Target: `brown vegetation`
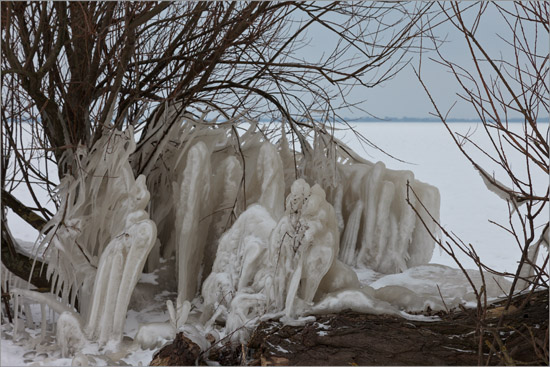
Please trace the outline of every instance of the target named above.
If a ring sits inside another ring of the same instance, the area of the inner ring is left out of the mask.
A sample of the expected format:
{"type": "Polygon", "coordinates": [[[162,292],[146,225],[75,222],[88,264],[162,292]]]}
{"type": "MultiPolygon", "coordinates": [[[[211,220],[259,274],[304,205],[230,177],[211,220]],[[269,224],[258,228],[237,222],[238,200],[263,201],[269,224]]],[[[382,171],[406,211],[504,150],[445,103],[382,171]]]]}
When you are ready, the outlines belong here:
{"type": "MultiPolygon", "coordinates": [[[[185,344],[183,334],[179,334],[174,343],[163,348],[154,357],[151,365],[181,365],[187,363],[204,365],[206,357],[223,365],[274,365],[326,365],[339,366],[362,365],[478,365],[478,333],[475,308],[448,312],[439,312],[437,321],[415,321],[387,315],[371,315],[348,312],[318,316],[316,320],[303,326],[284,325],[277,321],[262,322],[256,329],[247,345],[235,346],[228,344],[213,348],[200,356],[192,351],[196,349],[196,345],[185,344]],[[194,356],[191,360],[181,360],[190,353],[194,356]]],[[[488,342],[481,349],[487,365],[548,365],[548,291],[516,296],[507,311],[503,310],[506,300],[489,307],[484,332],[489,335],[498,334],[502,344],[495,348],[488,342]]]]}

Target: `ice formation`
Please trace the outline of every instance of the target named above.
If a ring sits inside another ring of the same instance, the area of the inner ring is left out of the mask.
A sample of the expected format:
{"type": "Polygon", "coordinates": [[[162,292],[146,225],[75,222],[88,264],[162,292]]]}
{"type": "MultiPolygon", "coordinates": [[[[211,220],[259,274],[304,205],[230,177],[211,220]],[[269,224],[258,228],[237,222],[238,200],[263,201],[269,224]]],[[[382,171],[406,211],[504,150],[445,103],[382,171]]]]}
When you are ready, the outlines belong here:
{"type": "Polygon", "coordinates": [[[377,299],[373,291],[368,287],[364,287],[359,289],[346,289],[328,294],[319,302],[314,305],[310,312],[310,313],[315,314],[335,312],[339,312],[348,309],[358,312],[362,312],[372,314],[398,314],[398,312],[394,306],[387,302],[377,299]]]}
{"type": "Polygon", "coordinates": [[[64,312],[59,317],[57,323],[57,328],[56,339],[61,348],[61,353],[62,357],[67,357],[76,353],[86,344],[87,340],[82,331],[82,326],[80,320],[75,316],[73,312],[64,312]]]}
{"type": "MultiPolygon", "coordinates": [[[[342,236],[342,243],[340,247],[340,259],[350,265],[367,267],[383,273],[394,273],[403,271],[411,267],[429,262],[435,245],[428,231],[406,202],[406,185],[408,181],[424,205],[429,208],[432,215],[437,218],[439,214],[439,191],[432,186],[424,184],[414,179],[414,175],[409,171],[395,171],[387,169],[381,161],[374,164],[364,164],[340,165],[339,170],[344,184],[338,187],[335,206],[339,209],[345,223],[342,236]]],[[[437,232],[435,223],[427,218],[423,218],[429,226],[431,233],[437,232]]]]}
{"type": "MultiPolygon", "coordinates": [[[[110,339],[121,340],[128,307],[132,293],[139,279],[147,257],[156,239],[156,227],[143,210],[131,212],[127,217],[126,230],[112,240],[102,254],[95,279],[93,293],[91,299],[91,305],[86,326],[86,334],[92,339],[96,339],[101,343],[105,343],[110,339]]],[[[136,185],[144,186],[144,180],[138,179],[136,185]]]]}
{"type": "Polygon", "coordinates": [[[291,191],[287,198],[285,216],[281,219],[272,233],[269,250],[270,268],[273,272],[271,289],[268,289],[268,300],[276,307],[276,311],[285,309],[285,316],[289,318],[297,316],[303,306],[312,302],[321,281],[333,264],[338,252],[339,236],[336,218],[333,207],[326,201],[325,194],[322,188],[318,184],[311,187],[303,180],[299,179],[292,184],[291,191]]]}
{"type": "Polygon", "coordinates": [[[210,154],[207,146],[202,142],[198,142],[188,152],[187,163],[182,178],[174,186],[175,196],[178,203],[176,210],[176,221],[180,226],[176,233],[176,258],[178,278],[178,304],[186,300],[192,300],[195,296],[196,290],[201,279],[201,267],[209,227],[211,220],[211,207],[209,203],[211,170],[210,165],[210,154]]]}
{"type": "MultiPolygon", "coordinates": [[[[174,281],[160,280],[148,292],[174,291],[177,296],[165,304],[170,321],[143,325],[136,333],[134,342],[144,348],[152,348],[181,330],[207,349],[206,334],[229,335],[242,340],[259,319],[278,316],[286,322],[298,322],[308,315],[351,308],[359,311],[377,313],[396,313],[438,306],[434,291],[419,291],[410,285],[390,284],[379,286],[361,284],[353,267],[367,268],[378,274],[407,273],[429,262],[434,248],[435,223],[413,198],[417,198],[436,220],[439,215],[439,193],[436,188],[416,180],[412,172],[389,170],[382,162],[372,163],[358,157],[342,144],[320,130],[315,130],[312,146],[304,136],[297,138],[302,150],[296,150],[283,131],[277,145],[272,144],[274,132],[262,131],[256,123],[250,121],[248,130],[239,132],[229,123],[216,125],[184,115],[180,123],[149,130],[137,152],[132,129],[107,133],[87,155],[83,151],[78,159],[83,170],[65,177],[59,189],[61,208],[45,230],[42,245],[55,288],[46,299],[31,291],[21,291],[20,296],[47,305],[60,315],[57,332],[63,353],[72,353],[85,340],[103,345],[121,342],[131,297],[143,272],[168,267],[174,281]],[[410,201],[420,212],[419,218],[407,203],[407,183],[414,191],[410,201]]],[[[164,119],[176,118],[175,110],[166,108],[164,119]]]]}
{"type": "Polygon", "coordinates": [[[302,178],[292,184],[290,193],[286,200],[286,210],[277,223],[269,209],[259,204],[253,205],[240,216],[230,230],[221,238],[212,272],[205,281],[202,290],[205,307],[212,314],[210,324],[219,319],[226,321],[227,331],[232,333],[246,325],[253,325],[254,320],[266,314],[284,313],[285,319],[291,320],[303,314],[312,305],[318,290],[327,293],[348,287],[359,287],[357,277],[350,268],[336,259],[339,242],[339,234],[334,209],[326,200],[324,191],[319,185],[309,186],[302,178]]]}
{"type": "Polygon", "coordinates": [[[279,219],[283,215],[284,209],[284,194],[285,192],[282,162],[275,148],[272,144],[266,142],[261,146],[258,157],[257,170],[258,183],[256,187],[260,190],[260,196],[257,202],[272,214],[275,219],[279,219]]]}
{"type": "Polygon", "coordinates": [[[168,323],[149,323],[144,325],[141,325],[134,339],[135,342],[145,349],[152,349],[158,347],[160,343],[164,340],[169,340],[173,339],[176,335],[176,330],[172,324],[168,323]]]}
{"type": "MultiPolygon", "coordinates": [[[[457,307],[460,302],[476,302],[474,291],[461,270],[437,264],[427,264],[408,269],[403,273],[387,275],[369,285],[376,290],[377,298],[381,299],[393,304],[406,311],[414,311],[420,309],[424,309],[428,306],[433,310],[444,310],[446,306],[450,308],[457,307]],[[410,301],[405,300],[404,294],[409,297],[410,301]],[[444,305],[441,296],[445,301],[444,305]]],[[[488,298],[494,298],[508,293],[512,283],[500,276],[492,275],[485,278],[485,291],[488,298]]],[[[467,270],[468,274],[477,289],[481,289],[483,282],[478,270],[467,270]]]]}
{"type": "Polygon", "coordinates": [[[549,252],[550,238],[549,224],[547,223],[543,230],[539,239],[535,242],[530,245],[528,251],[527,256],[527,260],[524,264],[520,272],[520,276],[518,282],[518,288],[522,290],[528,288],[532,279],[536,276],[534,268],[532,264],[536,264],[537,259],[539,255],[539,251],[543,245],[549,252]]]}
{"type": "MultiPolygon", "coordinates": [[[[261,293],[264,286],[261,282],[267,280],[257,270],[262,268],[267,261],[266,254],[269,244],[269,237],[276,224],[270,213],[263,207],[259,205],[253,205],[242,213],[234,224],[220,239],[216,257],[210,274],[206,279],[202,287],[202,293],[205,305],[205,312],[210,315],[210,325],[219,318],[227,319],[234,303],[234,308],[240,302],[246,302],[243,296],[237,297],[238,292],[249,294],[251,298],[256,300],[257,306],[251,309],[257,317],[265,310],[265,298],[261,293]]],[[[241,322],[247,322],[247,316],[237,322],[237,327],[243,326],[241,322]]],[[[233,318],[238,316],[234,313],[233,318]]]]}
{"type": "Polygon", "coordinates": [[[204,260],[203,279],[211,272],[217,249],[217,242],[222,235],[229,227],[233,207],[236,203],[239,192],[239,188],[243,172],[241,165],[237,158],[233,156],[229,156],[222,161],[213,176],[213,185],[211,191],[212,199],[216,206],[212,208],[213,210],[211,217],[212,225],[208,232],[206,243],[204,260]]]}
{"type": "Polygon", "coordinates": [[[90,153],[79,157],[82,169],[81,175],[64,177],[59,188],[59,195],[62,200],[61,208],[44,230],[45,235],[39,250],[45,251],[48,264],[47,274],[52,277],[54,287],[50,296],[27,290],[14,290],[15,294],[41,303],[60,315],[57,324],[58,341],[64,354],[77,349],[80,344],[89,339],[104,344],[111,340],[121,341],[128,307],[134,289],[140,277],[150,251],[156,240],[156,226],[145,211],[149,198],[144,176],[138,176],[136,180],[127,158],[135,147],[131,129],[125,132],[114,133],[99,140],[90,153]],[[79,313],[74,309],[78,299],[79,313]]]}

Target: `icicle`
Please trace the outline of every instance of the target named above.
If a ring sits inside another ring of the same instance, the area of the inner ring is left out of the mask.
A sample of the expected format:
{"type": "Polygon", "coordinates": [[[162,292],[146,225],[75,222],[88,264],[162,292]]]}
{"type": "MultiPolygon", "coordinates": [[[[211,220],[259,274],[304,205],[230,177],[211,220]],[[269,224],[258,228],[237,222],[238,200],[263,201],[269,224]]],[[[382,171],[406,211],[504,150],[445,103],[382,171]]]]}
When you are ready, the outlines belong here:
{"type": "Polygon", "coordinates": [[[390,235],[391,217],[390,209],[395,192],[395,188],[392,182],[383,182],[381,185],[381,189],[378,200],[378,204],[376,216],[376,226],[374,230],[373,241],[372,246],[375,250],[375,255],[373,256],[372,263],[384,273],[392,273],[401,267],[402,269],[406,268],[405,262],[401,257],[399,253],[393,249],[394,246],[388,242],[390,235]],[[402,265],[395,264],[385,267],[383,265],[383,260],[388,258],[393,260],[397,263],[402,262],[402,265]]]}
{"type": "Polygon", "coordinates": [[[285,186],[285,197],[289,194],[292,183],[297,179],[297,171],[295,165],[297,159],[300,159],[300,154],[290,150],[290,146],[285,133],[284,128],[284,124],[281,124],[281,138],[277,146],[278,152],[283,165],[284,180],[285,186]]]}
{"type": "Polygon", "coordinates": [[[216,254],[218,242],[223,233],[230,227],[230,217],[232,213],[240,214],[240,206],[236,199],[238,195],[243,172],[241,165],[237,158],[233,156],[229,156],[222,161],[217,169],[212,181],[211,199],[215,204],[212,215],[212,223],[207,235],[204,259],[204,268],[203,277],[205,278],[210,274],[216,254]]]}
{"type": "Polygon", "coordinates": [[[180,330],[187,321],[191,307],[191,303],[188,301],[184,301],[183,304],[178,304],[176,310],[173,309],[173,306],[170,301],[167,301],[171,303],[167,305],[172,308],[172,311],[169,310],[171,317],[171,321],[172,319],[175,330],[180,330]]]}
{"type": "Polygon", "coordinates": [[[420,265],[427,264],[432,257],[435,244],[431,234],[439,236],[440,230],[436,223],[431,217],[435,218],[435,220],[439,220],[440,197],[439,190],[432,186],[416,181],[411,185],[420,199],[418,199],[426,209],[424,209],[419,203],[415,205],[416,209],[420,213],[420,217],[415,218],[416,222],[415,228],[408,250],[410,258],[407,262],[407,267],[409,268],[420,265]],[[427,224],[428,229],[422,224],[421,219],[427,224]],[[429,214],[425,213],[427,208],[429,214]]]}
{"type": "MultiPolygon", "coordinates": [[[[371,268],[376,271],[386,273],[401,272],[410,267],[429,262],[434,248],[434,242],[406,201],[407,181],[421,197],[421,201],[435,218],[439,218],[439,193],[437,189],[414,179],[414,175],[409,171],[397,171],[386,169],[383,163],[379,162],[371,166],[363,163],[341,164],[339,168],[343,182],[343,188],[336,191],[334,198],[345,222],[342,233],[341,258],[348,264],[371,268]],[[363,202],[362,215],[357,213],[359,202],[363,202]],[[349,250],[355,242],[355,254],[349,250]],[[339,190],[345,192],[340,200],[339,190]],[[357,240],[353,239],[357,230],[357,240]]],[[[427,220],[431,231],[437,232],[437,228],[432,220],[427,220]]],[[[424,211],[413,198],[412,202],[420,213],[424,211]]],[[[429,219],[425,213],[423,219],[429,219]]]]}
{"type": "Polygon", "coordinates": [[[362,200],[358,200],[355,204],[351,213],[348,217],[348,221],[343,234],[342,237],[340,249],[340,259],[344,262],[353,266],[356,265],[355,250],[356,252],[356,245],[359,238],[358,237],[364,205],[362,200]]]}
{"type": "MultiPolygon", "coordinates": [[[[333,205],[337,219],[339,232],[344,233],[346,226],[343,213],[344,195],[344,188],[342,184],[339,184],[333,191],[332,199],[331,204],[333,205]]],[[[355,214],[359,216],[356,220],[361,221],[362,210],[358,213],[355,214]]],[[[360,200],[362,204],[361,205],[365,204],[360,200]]],[[[357,233],[354,235],[357,236],[357,233]]],[[[356,205],[357,203],[353,204],[356,205]]],[[[356,229],[359,230],[359,228],[356,229]]]]}
{"type": "Polygon", "coordinates": [[[43,342],[46,336],[47,326],[47,314],[46,305],[42,303],[40,304],[41,314],[41,334],[40,338],[43,342]]]}
{"type": "Polygon", "coordinates": [[[130,246],[128,254],[125,260],[121,282],[117,297],[114,318],[114,330],[113,337],[117,340],[121,340],[127,311],[131,296],[138,282],[144,267],[147,258],[156,240],[156,228],[154,223],[146,218],[147,216],[144,211],[134,213],[128,217],[128,224],[135,222],[128,230],[128,235],[130,246]]]}
{"type": "Polygon", "coordinates": [[[385,168],[384,163],[379,162],[368,172],[368,176],[365,178],[364,195],[366,202],[364,215],[365,219],[365,223],[361,247],[358,256],[358,262],[365,266],[369,266],[376,270],[379,270],[373,262],[378,246],[374,242],[375,227],[376,223],[378,198],[382,175],[385,168]]]}
{"type": "Polygon", "coordinates": [[[285,188],[282,162],[276,149],[271,143],[264,143],[260,149],[258,159],[257,168],[257,172],[260,184],[261,194],[258,203],[267,209],[276,220],[282,217],[284,210],[284,196],[285,188]]]}
{"type": "Polygon", "coordinates": [[[63,178],[58,188],[58,194],[62,201],[60,209],[45,228],[49,230],[39,248],[48,248],[46,259],[48,263],[47,276],[53,276],[56,294],[62,294],[63,301],[73,306],[78,295],[83,307],[83,315],[87,316],[88,298],[91,294],[91,281],[94,277],[99,258],[109,242],[123,230],[127,216],[133,211],[144,209],[149,199],[149,194],[144,185],[136,185],[128,158],[135,149],[132,127],[123,132],[114,131],[100,138],[89,152],[79,151],[79,165],[83,168],[76,177],[68,175],[63,178]]]}
{"type": "Polygon", "coordinates": [[[56,296],[52,294],[44,293],[37,292],[25,289],[14,288],[11,291],[16,299],[17,303],[20,296],[21,296],[41,304],[47,305],[51,310],[59,314],[66,312],[74,312],[71,308],[66,305],[58,300],[56,296]]]}
{"type": "Polygon", "coordinates": [[[16,292],[12,291],[15,299],[14,306],[14,323],[13,340],[17,340],[18,333],[19,327],[19,307],[20,297],[16,292]]]}
{"type": "Polygon", "coordinates": [[[34,323],[32,315],[30,306],[28,302],[25,302],[24,304],[25,316],[25,324],[28,329],[34,328],[34,323]]]}
{"type": "Polygon", "coordinates": [[[93,332],[88,333],[92,338],[97,338],[100,344],[105,344],[113,333],[115,314],[115,310],[119,288],[122,284],[121,280],[122,276],[123,266],[124,261],[122,251],[123,250],[122,246],[115,246],[112,255],[106,251],[103,256],[109,256],[112,261],[106,263],[108,267],[109,275],[106,283],[96,283],[97,287],[106,288],[105,297],[100,300],[103,309],[101,310],[99,323],[96,323],[94,331],[93,329],[93,325],[91,325],[93,332]]]}

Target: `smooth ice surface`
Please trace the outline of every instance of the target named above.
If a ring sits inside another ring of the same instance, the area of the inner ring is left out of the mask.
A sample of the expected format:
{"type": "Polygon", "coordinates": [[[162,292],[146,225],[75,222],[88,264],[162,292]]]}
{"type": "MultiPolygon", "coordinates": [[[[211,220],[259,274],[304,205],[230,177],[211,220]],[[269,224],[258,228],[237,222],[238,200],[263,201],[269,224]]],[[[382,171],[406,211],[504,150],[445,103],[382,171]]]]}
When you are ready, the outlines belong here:
{"type": "Polygon", "coordinates": [[[365,288],[363,289],[351,289],[343,290],[329,294],[321,301],[315,305],[313,307],[310,312],[314,314],[340,312],[347,309],[350,309],[357,312],[362,312],[372,314],[398,314],[397,310],[389,303],[380,300],[373,296],[373,292],[370,290],[365,288]]]}
{"type": "Polygon", "coordinates": [[[259,188],[261,193],[258,203],[267,209],[272,214],[275,219],[281,218],[284,211],[284,199],[285,187],[283,171],[283,164],[275,147],[269,143],[264,143],[260,149],[258,158],[257,169],[257,173],[260,184],[259,188]]]}
{"type": "MultiPolygon", "coordinates": [[[[407,311],[421,310],[428,306],[433,310],[444,310],[444,305],[441,299],[440,292],[448,308],[454,308],[462,301],[475,302],[475,296],[472,288],[461,270],[438,264],[428,264],[409,269],[399,274],[386,275],[368,285],[376,290],[377,297],[399,306],[407,311]],[[410,301],[405,300],[404,294],[410,297],[410,301]]],[[[485,274],[486,290],[488,299],[493,299],[500,296],[509,291],[511,284],[508,280],[495,275],[485,274]]],[[[479,290],[482,284],[481,276],[477,270],[468,270],[469,275],[475,286],[479,290]]]]}

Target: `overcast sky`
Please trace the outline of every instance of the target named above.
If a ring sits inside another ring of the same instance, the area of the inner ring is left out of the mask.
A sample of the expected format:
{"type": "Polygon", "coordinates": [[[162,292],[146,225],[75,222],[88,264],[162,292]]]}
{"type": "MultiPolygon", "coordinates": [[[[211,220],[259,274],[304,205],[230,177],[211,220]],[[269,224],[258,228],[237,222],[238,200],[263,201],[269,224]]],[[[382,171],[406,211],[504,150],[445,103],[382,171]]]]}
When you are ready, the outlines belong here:
{"type": "MultiPolygon", "coordinates": [[[[434,110],[427,96],[413,71],[412,66],[418,68],[418,57],[414,56],[414,60],[393,79],[373,89],[358,88],[352,92],[351,99],[355,101],[366,100],[361,107],[377,117],[393,116],[398,117],[408,116],[417,117],[427,116],[434,110]]],[[[422,70],[423,79],[443,112],[447,111],[456,100],[457,103],[449,116],[455,117],[476,118],[476,113],[469,104],[460,100],[456,95],[458,85],[455,79],[446,68],[428,59],[432,57],[437,57],[434,52],[423,53],[422,70]]],[[[490,55],[509,59],[513,56],[510,48],[497,34],[509,39],[511,32],[494,7],[490,6],[485,13],[476,35],[490,55]]],[[[456,31],[451,24],[444,24],[436,28],[435,32],[438,37],[446,38],[447,42],[440,48],[441,53],[456,63],[473,70],[473,64],[463,35],[456,31]]],[[[318,54],[334,45],[337,39],[326,31],[319,30],[309,34],[312,38],[311,48],[307,52],[318,54]]],[[[548,34],[544,34],[545,39],[540,42],[547,52],[549,43],[548,34]]],[[[354,117],[365,115],[358,111],[354,117]]],[[[460,4],[465,7],[467,3],[460,4]]]]}

